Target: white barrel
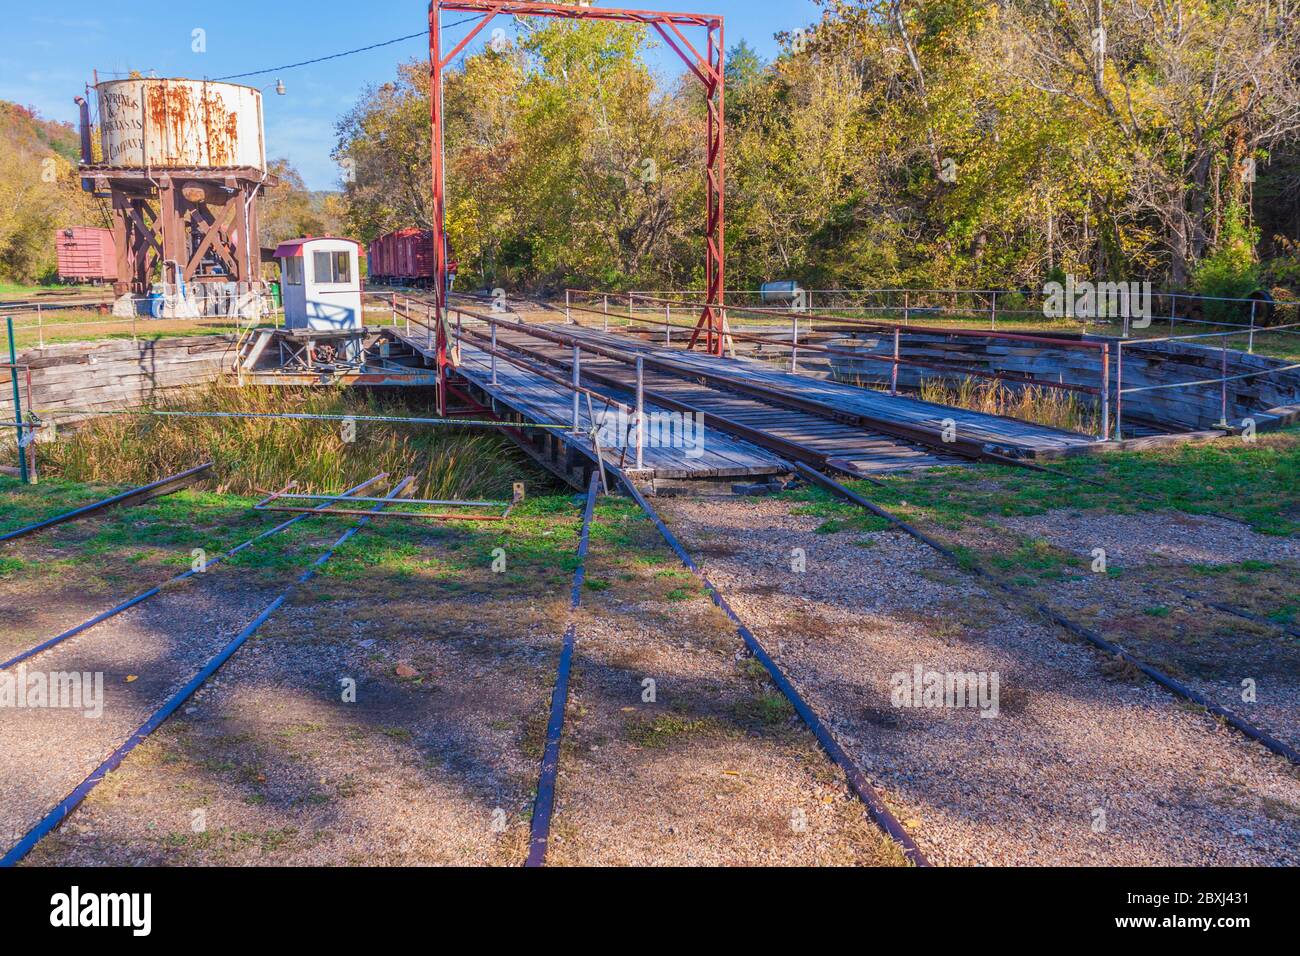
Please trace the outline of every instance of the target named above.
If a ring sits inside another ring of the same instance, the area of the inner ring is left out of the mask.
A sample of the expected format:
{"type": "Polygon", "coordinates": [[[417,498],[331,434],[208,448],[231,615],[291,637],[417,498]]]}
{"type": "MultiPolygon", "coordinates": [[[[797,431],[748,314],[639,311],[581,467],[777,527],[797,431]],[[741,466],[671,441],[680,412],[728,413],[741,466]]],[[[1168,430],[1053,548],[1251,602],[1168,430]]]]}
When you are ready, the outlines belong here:
{"type": "Polygon", "coordinates": [[[135,78],[102,82],[96,86],[103,161],[107,166],[172,168],[183,167],[251,167],[264,171],[266,167],[261,92],[254,88],[236,84],[184,79],[135,78]]]}

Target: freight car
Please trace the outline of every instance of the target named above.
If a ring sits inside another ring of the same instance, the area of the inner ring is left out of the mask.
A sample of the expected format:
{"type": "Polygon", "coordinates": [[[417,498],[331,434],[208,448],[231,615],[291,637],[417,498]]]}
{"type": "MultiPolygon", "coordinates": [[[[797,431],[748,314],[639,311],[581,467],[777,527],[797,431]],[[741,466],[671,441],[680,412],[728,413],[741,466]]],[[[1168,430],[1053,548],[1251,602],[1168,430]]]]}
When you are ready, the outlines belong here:
{"type": "Polygon", "coordinates": [[[117,280],[117,266],[112,232],[108,229],[93,227],[74,227],[55,230],[58,275],[61,281],[67,283],[111,283],[117,280]]]}
{"type": "Polygon", "coordinates": [[[367,248],[368,279],[371,283],[404,286],[430,287],[433,283],[434,263],[432,231],[413,228],[406,228],[391,232],[372,241],[367,248]]]}

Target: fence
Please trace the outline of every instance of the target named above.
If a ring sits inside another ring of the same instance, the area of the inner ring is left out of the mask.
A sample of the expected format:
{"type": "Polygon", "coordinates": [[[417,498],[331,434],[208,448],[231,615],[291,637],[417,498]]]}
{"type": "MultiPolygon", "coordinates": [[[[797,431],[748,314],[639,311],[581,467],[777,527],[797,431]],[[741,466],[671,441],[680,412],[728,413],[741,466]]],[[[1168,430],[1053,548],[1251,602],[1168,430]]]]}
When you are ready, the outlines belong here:
{"type": "MultiPolygon", "coordinates": [[[[728,318],[738,315],[755,317],[769,322],[788,317],[791,325],[787,341],[785,332],[744,332],[731,327],[726,336],[729,347],[736,341],[758,343],[762,347],[790,350],[790,370],[797,373],[800,353],[842,357],[858,361],[888,363],[890,367],[890,394],[898,394],[898,368],[905,366],[939,372],[952,372],[971,377],[1094,396],[1100,405],[1099,440],[1110,439],[1110,391],[1106,386],[1110,373],[1110,342],[1055,338],[990,330],[921,327],[880,321],[835,318],[837,325],[850,324],[865,331],[882,331],[893,336],[893,353],[887,356],[800,341],[800,319],[805,320],[804,332],[814,331],[809,313],[780,310],[727,306],[728,318]],[[1098,353],[1099,358],[1098,383],[1094,385],[1036,379],[1012,372],[987,372],[942,362],[929,362],[904,357],[901,353],[902,335],[920,331],[1003,342],[1016,342],[1098,353]]],[[[620,296],[586,290],[566,290],[565,316],[572,322],[574,312],[600,315],[607,330],[611,319],[663,327],[666,344],[671,345],[674,329],[688,336],[695,334],[695,320],[704,303],[653,298],[645,293],[628,293],[629,308],[626,314],[610,310],[610,300],[620,296]],[[655,314],[664,318],[651,319],[635,315],[635,302],[653,306],[655,314]],[[687,325],[672,322],[673,307],[687,311],[691,322],[687,325]],[[578,304],[583,297],[599,303],[600,308],[578,304]]]]}
{"type": "MultiPolygon", "coordinates": [[[[1257,299],[1216,297],[1174,292],[1150,292],[1148,316],[1133,316],[1130,309],[1116,308],[1115,296],[1102,295],[1095,311],[1077,311],[1071,308],[1066,315],[1047,315],[1050,293],[1035,290],[907,289],[813,290],[798,289],[781,295],[791,301],[786,309],[772,309],[776,314],[796,312],[824,319],[899,315],[903,323],[958,320],[987,323],[990,330],[997,330],[998,322],[1067,321],[1084,325],[1108,325],[1116,319],[1122,324],[1121,336],[1128,338],[1133,332],[1168,322],[1171,336],[1179,324],[1270,331],[1271,315],[1293,316],[1300,322],[1300,301],[1270,302],[1257,299]]],[[[681,304],[703,301],[703,291],[633,291],[616,296],[628,300],[634,312],[638,303],[670,301],[681,304]]],[[[729,290],[723,298],[728,306],[766,305],[763,291],[729,290]]]]}

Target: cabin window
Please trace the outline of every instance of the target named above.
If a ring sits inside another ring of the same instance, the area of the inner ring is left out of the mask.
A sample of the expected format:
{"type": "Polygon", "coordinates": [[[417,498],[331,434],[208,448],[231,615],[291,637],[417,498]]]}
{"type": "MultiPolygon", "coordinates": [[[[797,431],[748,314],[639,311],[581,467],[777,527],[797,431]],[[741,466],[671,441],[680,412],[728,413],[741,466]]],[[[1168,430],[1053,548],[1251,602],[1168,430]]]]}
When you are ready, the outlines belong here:
{"type": "Polygon", "coordinates": [[[331,254],[327,252],[313,252],[313,278],[315,283],[320,284],[332,283],[331,254]]]}
{"type": "Polygon", "coordinates": [[[345,251],[334,253],[334,281],[345,284],[350,283],[351,279],[350,270],[351,254],[345,251]]]}
{"type": "Polygon", "coordinates": [[[314,281],[318,284],[347,284],[351,282],[350,253],[346,251],[338,252],[317,251],[313,253],[313,271],[314,281]]]}
{"type": "Polygon", "coordinates": [[[284,259],[284,281],[286,285],[297,286],[303,285],[303,259],[300,257],[288,257],[284,259]]]}

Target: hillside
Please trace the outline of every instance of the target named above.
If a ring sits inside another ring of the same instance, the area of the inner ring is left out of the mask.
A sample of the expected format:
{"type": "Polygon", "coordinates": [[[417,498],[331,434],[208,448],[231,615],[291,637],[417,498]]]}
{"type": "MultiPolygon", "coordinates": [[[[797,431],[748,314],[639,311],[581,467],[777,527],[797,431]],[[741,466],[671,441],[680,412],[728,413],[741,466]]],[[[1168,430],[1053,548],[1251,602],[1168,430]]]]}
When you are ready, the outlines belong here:
{"type": "Polygon", "coordinates": [[[0,281],[25,283],[53,278],[55,265],[54,230],[65,225],[105,225],[105,216],[98,204],[81,191],[75,172],[79,151],[79,137],[72,125],[43,119],[30,108],[0,100],[0,281]]]}
{"type": "Polygon", "coordinates": [[[0,135],[17,147],[42,155],[53,153],[74,164],[79,160],[79,135],[73,124],[44,119],[32,109],[18,104],[0,100],[0,135]]]}

